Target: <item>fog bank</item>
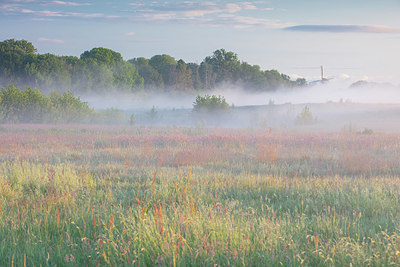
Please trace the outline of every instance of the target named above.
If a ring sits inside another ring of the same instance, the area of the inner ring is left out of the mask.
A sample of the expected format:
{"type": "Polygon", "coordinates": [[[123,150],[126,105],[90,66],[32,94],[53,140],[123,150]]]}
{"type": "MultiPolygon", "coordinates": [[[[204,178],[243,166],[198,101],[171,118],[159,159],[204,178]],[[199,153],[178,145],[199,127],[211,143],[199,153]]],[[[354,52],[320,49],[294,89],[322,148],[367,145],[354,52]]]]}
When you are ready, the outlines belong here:
{"type": "Polygon", "coordinates": [[[133,95],[129,94],[113,93],[105,96],[93,95],[81,95],[82,99],[86,101],[93,107],[97,109],[116,108],[124,110],[137,109],[149,109],[154,106],[160,109],[190,109],[195,99],[196,95],[214,94],[224,96],[228,103],[235,106],[241,106],[264,105],[271,103],[280,104],[290,103],[294,104],[311,103],[344,102],[371,104],[395,104],[400,103],[400,87],[388,84],[383,84],[367,83],[360,86],[351,86],[350,82],[346,80],[334,80],[325,83],[321,83],[304,87],[299,87],[287,89],[278,89],[274,91],[266,92],[260,92],[239,88],[224,86],[212,91],[205,91],[200,93],[192,92],[176,94],[172,93],[154,93],[150,92],[133,95]]]}

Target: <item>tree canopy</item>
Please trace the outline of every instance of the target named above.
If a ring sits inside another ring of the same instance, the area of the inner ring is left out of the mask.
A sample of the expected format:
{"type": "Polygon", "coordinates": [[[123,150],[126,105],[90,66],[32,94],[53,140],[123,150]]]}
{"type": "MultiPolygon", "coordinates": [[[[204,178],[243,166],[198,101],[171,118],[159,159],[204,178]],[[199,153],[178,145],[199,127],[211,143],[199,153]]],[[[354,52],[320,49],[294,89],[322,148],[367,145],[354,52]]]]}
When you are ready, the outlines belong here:
{"type": "Polygon", "coordinates": [[[112,50],[100,47],[96,48],[93,48],[93,49],[89,51],[85,51],[85,52],[81,54],[80,59],[84,61],[91,62],[97,64],[102,64],[111,66],[123,61],[121,54],[112,50]]]}
{"type": "Polygon", "coordinates": [[[99,93],[121,91],[132,93],[145,90],[151,90],[157,92],[168,92],[207,91],[222,86],[235,86],[251,91],[270,91],[285,87],[305,86],[307,82],[303,79],[291,80],[288,75],[282,74],[275,70],[263,70],[257,65],[251,65],[246,62],[239,60],[238,55],[233,52],[220,49],[213,52],[211,56],[207,56],[200,64],[194,63],[187,63],[182,59],[176,59],[168,54],[155,55],[150,58],[139,57],[125,61],[121,54],[110,49],[99,47],[83,52],[80,57],[68,56],[58,56],[51,54],[38,54],[33,44],[25,40],[18,40],[11,39],[0,42],[0,87],[12,83],[22,86],[44,88],[50,91],[55,89],[62,92],[69,91],[83,93],[99,93]]]}

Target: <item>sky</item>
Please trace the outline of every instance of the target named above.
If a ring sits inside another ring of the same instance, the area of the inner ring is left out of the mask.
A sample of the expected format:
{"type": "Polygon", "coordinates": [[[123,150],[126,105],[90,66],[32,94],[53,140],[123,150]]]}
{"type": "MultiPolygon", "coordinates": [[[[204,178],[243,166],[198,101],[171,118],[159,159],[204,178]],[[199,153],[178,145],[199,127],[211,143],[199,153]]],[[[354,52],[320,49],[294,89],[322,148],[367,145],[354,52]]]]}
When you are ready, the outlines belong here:
{"type": "Polygon", "coordinates": [[[15,39],[24,39],[33,43],[40,53],[48,53],[78,56],[85,51],[97,47],[105,47],[121,53],[125,60],[137,57],[151,57],[158,54],[168,54],[183,61],[199,63],[218,49],[222,48],[236,53],[241,61],[260,66],[264,70],[275,69],[294,78],[303,77],[310,81],[318,79],[320,74],[319,66],[324,65],[325,77],[349,81],[364,80],[400,84],[400,0],[311,0],[221,1],[217,0],[203,1],[129,1],[81,0],[57,1],[33,0],[0,0],[0,40],[15,39]]]}

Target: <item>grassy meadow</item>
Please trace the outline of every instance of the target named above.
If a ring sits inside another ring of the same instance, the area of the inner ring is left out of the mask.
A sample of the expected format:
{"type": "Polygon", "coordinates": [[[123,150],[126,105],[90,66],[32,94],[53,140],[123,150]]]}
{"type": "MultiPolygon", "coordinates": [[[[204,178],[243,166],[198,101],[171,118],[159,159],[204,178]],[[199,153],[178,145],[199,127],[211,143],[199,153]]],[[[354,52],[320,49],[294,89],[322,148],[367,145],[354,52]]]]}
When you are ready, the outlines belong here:
{"type": "Polygon", "coordinates": [[[308,133],[276,131],[265,129],[239,129],[154,127],[58,126],[2,125],[0,134],[0,266],[189,266],[299,266],[400,265],[400,133],[376,133],[367,135],[338,133],[308,133]]]}

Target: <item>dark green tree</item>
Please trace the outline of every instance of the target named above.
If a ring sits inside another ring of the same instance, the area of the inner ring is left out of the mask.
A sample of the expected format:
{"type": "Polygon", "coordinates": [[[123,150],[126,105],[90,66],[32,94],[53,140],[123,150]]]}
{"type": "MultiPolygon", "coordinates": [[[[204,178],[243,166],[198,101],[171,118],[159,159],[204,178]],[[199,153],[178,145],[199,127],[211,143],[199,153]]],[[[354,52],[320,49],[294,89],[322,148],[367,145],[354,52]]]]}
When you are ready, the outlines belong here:
{"type": "Polygon", "coordinates": [[[60,57],[50,54],[41,54],[43,55],[38,55],[31,59],[32,61],[26,63],[25,68],[25,72],[27,76],[27,80],[30,81],[29,83],[39,87],[46,88],[71,88],[71,76],[68,67],[67,63],[64,58],[60,57]]]}
{"type": "Polygon", "coordinates": [[[95,61],[96,63],[100,65],[101,64],[110,66],[114,66],[119,62],[123,61],[121,54],[110,49],[105,48],[101,47],[97,47],[99,48],[94,48],[89,51],[85,51],[85,52],[81,54],[80,59],[86,61],[90,59],[95,61]]]}
{"type": "Polygon", "coordinates": [[[9,39],[2,42],[0,42],[0,52],[11,51],[24,53],[22,54],[32,54],[37,52],[37,49],[34,47],[32,43],[27,41],[28,40],[21,40],[9,39]]]}
{"type": "Polygon", "coordinates": [[[210,86],[212,87],[223,82],[234,84],[238,80],[238,76],[240,69],[240,62],[236,54],[232,52],[228,52],[224,49],[220,49],[215,51],[211,57],[206,57],[204,61],[205,65],[203,66],[206,68],[211,65],[211,71],[215,74],[209,78],[211,78],[209,82],[210,86]]]}
{"type": "Polygon", "coordinates": [[[16,82],[23,80],[24,76],[25,61],[27,56],[32,55],[38,51],[34,48],[33,44],[25,40],[18,40],[10,39],[0,42],[0,77],[7,82],[13,81],[16,82]]]}
{"type": "Polygon", "coordinates": [[[239,82],[242,87],[247,89],[259,91],[263,91],[268,90],[268,80],[266,76],[263,71],[261,71],[259,66],[257,65],[251,65],[245,62],[243,62],[240,66],[240,72],[239,76],[240,78],[239,82]]]}
{"type": "Polygon", "coordinates": [[[139,75],[138,70],[135,66],[128,62],[123,61],[118,63],[117,63],[115,68],[114,70],[113,81],[113,85],[117,87],[120,90],[128,92],[133,92],[137,90],[138,88],[142,88],[144,84],[144,80],[143,77],[139,75]]]}
{"type": "Polygon", "coordinates": [[[194,63],[188,63],[187,66],[188,70],[189,68],[191,72],[191,78],[194,90],[199,90],[203,89],[204,86],[201,79],[200,74],[200,67],[198,64],[194,63]]]}
{"type": "Polygon", "coordinates": [[[175,59],[168,55],[165,54],[161,55],[157,55],[152,57],[149,61],[149,65],[151,65],[162,77],[164,85],[166,89],[171,89],[174,87],[176,80],[176,69],[177,63],[175,59]]]}
{"type": "Polygon", "coordinates": [[[139,74],[135,66],[123,60],[121,54],[109,49],[99,47],[83,53],[80,58],[85,64],[85,69],[83,72],[87,78],[87,86],[90,86],[93,91],[110,91],[121,90],[131,92],[143,86],[143,79],[139,74]]]}
{"type": "Polygon", "coordinates": [[[234,85],[249,90],[273,90],[285,87],[304,86],[308,83],[303,79],[292,81],[288,75],[282,74],[275,70],[262,71],[259,66],[240,61],[235,53],[221,49],[214,51],[212,55],[205,58],[201,64],[187,63],[182,60],[178,60],[166,54],[156,55],[149,59],[141,57],[133,59],[128,62],[124,61],[120,53],[103,47],[99,47],[83,52],[79,58],[68,56],[61,57],[50,54],[38,54],[33,44],[25,40],[8,39],[0,43],[0,87],[12,82],[17,85],[28,85],[41,88],[47,91],[54,89],[63,92],[70,90],[82,93],[103,93],[108,91],[113,92],[119,90],[132,93],[142,89],[158,91],[170,91],[179,92],[211,89],[223,84],[234,85]]]}
{"type": "Polygon", "coordinates": [[[191,69],[187,67],[186,63],[181,59],[177,62],[176,70],[176,74],[175,89],[179,90],[180,91],[189,91],[193,90],[192,71],[191,69]]]}
{"type": "Polygon", "coordinates": [[[159,90],[163,90],[164,86],[164,82],[162,77],[155,68],[152,67],[149,63],[149,59],[148,59],[142,57],[138,58],[132,59],[127,62],[129,62],[134,65],[135,65],[138,70],[139,76],[143,77],[144,83],[144,88],[148,89],[159,90]]]}

